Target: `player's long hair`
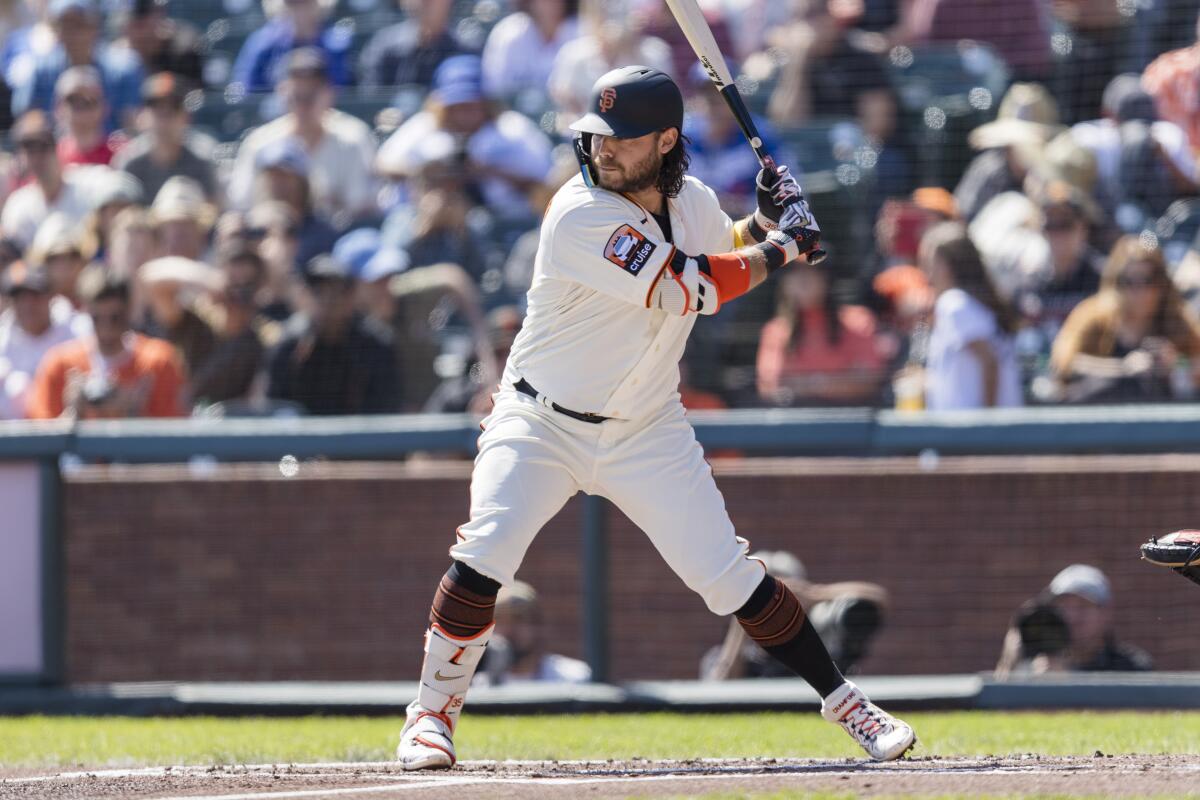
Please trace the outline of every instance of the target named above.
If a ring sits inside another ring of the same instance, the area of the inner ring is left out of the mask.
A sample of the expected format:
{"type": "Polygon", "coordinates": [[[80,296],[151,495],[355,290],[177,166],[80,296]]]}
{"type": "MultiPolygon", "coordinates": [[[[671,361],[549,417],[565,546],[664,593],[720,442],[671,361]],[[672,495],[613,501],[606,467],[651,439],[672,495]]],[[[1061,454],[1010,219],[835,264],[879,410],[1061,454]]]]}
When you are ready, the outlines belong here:
{"type": "Polygon", "coordinates": [[[674,147],[664,155],[655,187],[666,197],[677,197],[682,189],[685,175],[690,164],[690,158],[687,152],[687,145],[691,143],[689,138],[680,132],[678,139],[674,147]]]}

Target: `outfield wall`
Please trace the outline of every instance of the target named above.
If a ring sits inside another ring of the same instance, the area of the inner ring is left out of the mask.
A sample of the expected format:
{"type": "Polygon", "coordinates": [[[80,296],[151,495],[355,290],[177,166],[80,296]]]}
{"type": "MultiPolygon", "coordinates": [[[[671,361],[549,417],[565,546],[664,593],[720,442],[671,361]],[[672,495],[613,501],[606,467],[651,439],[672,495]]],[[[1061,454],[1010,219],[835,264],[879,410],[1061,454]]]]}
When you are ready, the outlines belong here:
{"type": "MultiPolygon", "coordinates": [[[[66,678],[71,681],[207,680],[396,680],[415,676],[428,601],[467,508],[468,462],[433,461],[422,464],[301,462],[298,476],[285,479],[275,465],[92,466],[68,471],[62,497],[65,564],[66,678]]],[[[1200,602],[1200,587],[1138,561],[1136,545],[1150,535],[1200,524],[1200,455],[868,459],[753,459],[716,463],[717,478],[737,528],[757,548],[790,548],[803,558],[814,580],[874,579],[893,595],[891,618],[863,672],[882,674],[973,672],[993,666],[1010,612],[1065,564],[1083,559],[1103,568],[1113,581],[1120,634],[1150,651],[1161,669],[1200,670],[1200,618],[1186,611],[1200,602]]],[[[610,680],[694,677],[701,653],[721,638],[726,622],[712,617],[669,571],[639,532],[615,511],[607,515],[610,680]]],[[[581,600],[584,502],[576,497],[534,543],[521,576],[539,589],[556,650],[583,655],[581,600]]]]}

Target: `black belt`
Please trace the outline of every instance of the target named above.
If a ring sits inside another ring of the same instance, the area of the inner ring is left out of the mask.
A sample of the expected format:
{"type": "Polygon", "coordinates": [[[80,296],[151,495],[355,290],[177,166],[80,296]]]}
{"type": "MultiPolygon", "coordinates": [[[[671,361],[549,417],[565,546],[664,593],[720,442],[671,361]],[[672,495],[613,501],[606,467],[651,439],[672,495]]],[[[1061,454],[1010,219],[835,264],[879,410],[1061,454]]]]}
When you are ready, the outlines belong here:
{"type": "MultiPolygon", "coordinates": [[[[591,424],[598,424],[610,418],[592,413],[584,413],[565,408],[553,402],[549,402],[550,407],[557,412],[569,417],[591,424]]],[[[532,385],[523,378],[513,385],[516,390],[529,396],[540,402],[544,399],[532,385]]]]}

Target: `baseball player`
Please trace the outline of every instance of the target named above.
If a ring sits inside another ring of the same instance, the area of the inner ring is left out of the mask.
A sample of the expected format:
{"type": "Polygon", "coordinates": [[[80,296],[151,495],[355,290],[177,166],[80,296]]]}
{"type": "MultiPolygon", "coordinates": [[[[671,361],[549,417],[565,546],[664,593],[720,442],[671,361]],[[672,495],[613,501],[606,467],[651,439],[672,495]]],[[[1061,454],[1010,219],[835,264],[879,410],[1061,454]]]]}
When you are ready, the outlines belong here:
{"type": "Polygon", "coordinates": [[[819,231],[788,169],[761,173],[757,212],[735,224],[720,208],[713,190],[687,175],[681,91],[664,72],[632,65],[605,73],[593,87],[590,112],[572,125],[581,173],[556,192],[543,221],[524,327],[514,342],[492,412],[483,422],[471,485],[470,520],[459,528],[450,566],[433,600],[417,699],[410,705],[397,752],[404,769],[446,768],[456,763],[452,736],[471,680],[491,636],[498,588],[511,583],[534,536],[578,490],[608,498],[647,534],[668,565],[719,615],[734,614],[751,638],[813,686],[823,696],[823,717],[842,726],[874,760],[898,759],[915,744],[913,728],[880,709],[840,673],[791,590],[748,555],[748,542],[736,535],[711,472],[680,404],[678,363],[697,315],[715,312],[818,244],[819,231]]]}

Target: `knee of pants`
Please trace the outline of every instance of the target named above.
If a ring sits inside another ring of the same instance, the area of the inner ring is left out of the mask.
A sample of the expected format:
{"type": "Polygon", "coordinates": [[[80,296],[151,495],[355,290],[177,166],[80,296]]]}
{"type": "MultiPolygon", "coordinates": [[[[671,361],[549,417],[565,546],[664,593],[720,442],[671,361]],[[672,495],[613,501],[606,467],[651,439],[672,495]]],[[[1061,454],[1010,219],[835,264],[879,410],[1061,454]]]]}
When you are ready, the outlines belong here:
{"type": "Polygon", "coordinates": [[[756,588],[762,581],[766,571],[761,561],[743,556],[738,559],[712,581],[702,586],[693,587],[700,595],[711,612],[720,616],[726,616],[732,614],[744,605],[756,588]]]}
{"type": "Polygon", "coordinates": [[[505,586],[511,585],[515,580],[515,574],[521,564],[532,537],[523,531],[509,530],[505,526],[486,519],[475,520],[459,528],[457,534],[458,540],[449,550],[450,558],[463,562],[479,573],[505,586]]]}

